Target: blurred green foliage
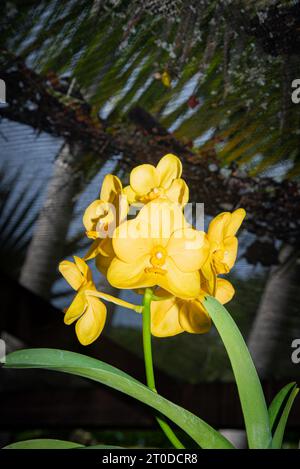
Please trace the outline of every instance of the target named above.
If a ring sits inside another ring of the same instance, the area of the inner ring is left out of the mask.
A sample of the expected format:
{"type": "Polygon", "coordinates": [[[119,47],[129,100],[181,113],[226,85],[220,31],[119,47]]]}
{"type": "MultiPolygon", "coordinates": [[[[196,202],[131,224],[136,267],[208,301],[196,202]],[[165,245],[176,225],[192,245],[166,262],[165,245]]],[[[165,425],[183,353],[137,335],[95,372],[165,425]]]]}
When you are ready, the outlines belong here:
{"type": "Polygon", "coordinates": [[[248,166],[255,175],[279,163],[288,162],[285,171],[291,177],[299,176],[300,170],[299,129],[300,107],[291,102],[291,84],[299,68],[299,56],[297,52],[299,40],[299,5],[293,1],[275,1],[247,2],[243,0],[227,0],[220,2],[213,0],[167,2],[115,1],[96,2],[92,0],[46,0],[25,3],[19,0],[5,1],[7,14],[0,21],[0,36],[1,46],[27,59],[29,65],[41,73],[67,75],[71,83],[74,78],[87,99],[94,107],[94,111],[107,119],[111,127],[125,120],[130,107],[138,104],[154,115],[165,126],[172,129],[175,136],[192,146],[199,157],[212,149],[224,165],[234,161],[248,166]],[[164,86],[160,77],[165,70],[171,78],[171,87],[164,86]]]}

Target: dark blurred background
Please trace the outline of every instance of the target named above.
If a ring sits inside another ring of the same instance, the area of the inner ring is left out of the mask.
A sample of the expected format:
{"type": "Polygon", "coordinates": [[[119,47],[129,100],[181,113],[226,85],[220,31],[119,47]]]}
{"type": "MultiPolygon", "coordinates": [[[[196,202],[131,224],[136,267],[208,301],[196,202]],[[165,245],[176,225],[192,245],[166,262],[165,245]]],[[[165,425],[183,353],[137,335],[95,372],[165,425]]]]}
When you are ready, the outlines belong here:
{"type": "MultiPolygon", "coordinates": [[[[300,365],[292,362],[292,340],[300,338],[299,289],[300,192],[300,105],[292,102],[292,81],[300,77],[300,7],[298,1],[135,0],[47,0],[2,0],[0,24],[0,78],[6,82],[6,103],[0,104],[0,287],[1,301],[0,330],[8,351],[30,346],[63,348],[92,355],[115,365],[143,380],[140,318],[119,308],[111,309],[104,333],[96,343],[85,348],[78,344],[73,327],[64,326],[62,310],[71,302],[73,292],[58,274],[57,266],[61,259],[83,254],[89,245],[82,224],[83,209],[97,197],[104,175],[112,171],[127,182],[131,167],[144,162],[156,163],[165,153],[172,152],[181,158],[192,202],[204,202],[206,228],[210,219],[221,211],[243,206],[247,211],[247,218],[239,235],[239,259],[229,277],[237,292],[228,307],[247,340],[269,401],[282,383],[300,378],[300,365]]],[[[114,392],[74,378],[42,372],[1,371],[0,436],[3,444],[30,436],[70,437],[79,441],[164,446],[169,445],[156,429],[150,410],[114,392]]],[[[230,366],[223,346],[215,330],[206,335],[182,334],[172,338],[153,340],[154,356],[160,392],[196,413],[218,428],[239,430],[243,424],[230,366]]],[[[298,445],[300,425],[300,408],[297,402],[291,416],[286,445],[298,445]]],[[[107,291],[113,291],[103,277],[98,284],[107,291]]]]}

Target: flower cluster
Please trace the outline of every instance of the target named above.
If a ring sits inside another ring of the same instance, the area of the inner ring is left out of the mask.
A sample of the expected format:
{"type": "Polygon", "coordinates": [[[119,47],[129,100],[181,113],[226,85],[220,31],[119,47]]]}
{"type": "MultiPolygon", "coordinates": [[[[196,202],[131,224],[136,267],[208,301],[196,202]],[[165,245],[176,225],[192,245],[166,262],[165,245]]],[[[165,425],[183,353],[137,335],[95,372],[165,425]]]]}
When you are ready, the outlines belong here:
{"type": "Polygon", "coordinates": [[[184,208],[189,198],[189,190],[185,182],[181,177],[182,167],[180,160],[172,154],[166,154],[155,167],[149,164],[140,165],[133,169],[130,175],[129,185],[123,188],[120,180],[114,175],[107,175],[103,182],[99,199],[91,203],[84,213],[83,220],[87,236],[94,241],[83,260],[74,256],[75,263],[66,260],[60,263],[60,272],[78,293],[65,314],[65,323],[70,324],[76,321],[76,331],[79,341],[84,345],[90,344],[99,336],[104,326],[106,317],[106,307],[102,300],[111,301],[141,313],[142,308],[98,291],[93,281],[91,271],[85,262],[94,258],[98,269],[113,287],[143,292],[145,288],[153,288],[155,299],[151,304],[151,330],[153,335],[160,337],[170,336],[186,331],[192,333],[204,333],[210,329],[211,321],[203,305],[203,299],[208,295],[215,296],[223,305],[232,299],[235,291],[230,282],[219,276],[227,273],[232,269],[237,256],[238,242],[236,234],[245,216],[245,211],[241,208],[234,211],[221,213],[211,221],[207,233],[197,230],[185,217],[184,208]],[[132,216],[134,210],[137,214],[132,216]]]}

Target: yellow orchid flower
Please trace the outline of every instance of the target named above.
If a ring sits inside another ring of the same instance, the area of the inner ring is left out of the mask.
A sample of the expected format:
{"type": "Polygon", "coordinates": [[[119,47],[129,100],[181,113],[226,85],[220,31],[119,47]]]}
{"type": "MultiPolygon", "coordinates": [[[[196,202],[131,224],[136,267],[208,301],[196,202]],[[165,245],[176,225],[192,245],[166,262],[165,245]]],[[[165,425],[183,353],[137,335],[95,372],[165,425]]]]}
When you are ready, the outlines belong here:
{"type": "Polygon", "coordinates": [[[92,290],[96,290],[92,277],[91,270],[81,258],[74,256],[75,263],[65,260],[59,264],[59,270],[69,284],[77,293],[71,304],[65,313],[64,320],[65,324],[69,325],[76,321],[75,331],[79,341],[82,345],[87,345],[96,340],[102,331],[105,324],[106,316],[106,307],[104,303],[97,298],[87,295],[86,292],[92,290]]]}
{"type": "MultiPolygon", "coordinates": [[[[208,332],[211,326],[211,320],[202,303],[207,293],[202,290],[198,298],[190,300],[185,300],[175,297],[168,298],[165,300],[151,302],[151,334],[157,337],[167,337],[176,335],[183,332],[187,332],[195,334],[200,334],[208,332]]],[[[234,294],[234,289],[230,282],[224,279],[217,279],[217,284],[215,296],[222,304],[229,302],[232,298],[234,294]]],[[[169,294],[162,290],[155,293],[156,295],[164,297],[169,294]]]]}
{"type": "Polygon", "coordinates": [[[135,219],[122,223],[115,231],[113,241],[113,248],[116,256],[112,261],[107,272],[107,280],[115,287],[125,289],[135,289],[149,287],[157,285],[177,296],[183,298],[194,298],[200,294],[200,275],[199,270],[205,261],[209,251],[208,243],[204,232],[194,230],[186,221],[179,206],[162,198],[144,205],[135,219]]]}
{"type": "Polygon", "coordinates": [[[106,273],[107,268],[113,257],[112,242],[111,238],[113,231],[118,224],[125,218],[128,211],[128,205],[127,200],[122,191],[122,184],[118,177],[110,174],[105,176],[101,190],[100,199],[94,201],[86,208],[83,218],[83,223],[86,229],[86,233],[88,237],[95,240],[87,253],[84,257],[85,261],[97,256],[97,265],[102,267],[99,269],[104,273],[106,273]]]}
{"type": "Polygon", "coordinates": [[[238,241],[235,235],[241,225],[246,213],[244,209],[240,208],[232,212],[223,212],[216,216],[211,222],[209,226],[207,236],[210,247],[210,252],[208,257],[201,269],[202,273],[209,283],[209,289],[212,294],[215,288],[216,276],[219,274],[226,274],[231,270],[236,260],[238,248],[238,241]]]}
{"type": "Polygon", "coordinates": [[[132,170],[130,176],[130,185],[124,188],[124,193],[126,194],[129,203],[133,203],[137,202],[146,203],[158,198],[164,197],[183,206],[188,202],[189,194],[189,190],[184,180],[180,178],[182,173],[182,165],[178,157],[172,154],[167,154],[159,161],[156,167],[150,164],[139,165],[132,170]]]}
{"type": "Polygon", "coordinates": [[[95,341],[101,333],[105,324],[107,310],[105,304],[99,299],[102,299],[135,311],[140,313],[143,307],[132,304],[120,299],[104,293],[97,291],[93,281],[92,274],[90,269],[83,259],[74,256],[75,263],[65,260],[59,264],[59,270],[69,284],[77,293],[69,308],[65,312],[64,320],[65,324],[69,325],[76,321],[75,331],[79,341],[83,345],[88,345],[95,341]]]}

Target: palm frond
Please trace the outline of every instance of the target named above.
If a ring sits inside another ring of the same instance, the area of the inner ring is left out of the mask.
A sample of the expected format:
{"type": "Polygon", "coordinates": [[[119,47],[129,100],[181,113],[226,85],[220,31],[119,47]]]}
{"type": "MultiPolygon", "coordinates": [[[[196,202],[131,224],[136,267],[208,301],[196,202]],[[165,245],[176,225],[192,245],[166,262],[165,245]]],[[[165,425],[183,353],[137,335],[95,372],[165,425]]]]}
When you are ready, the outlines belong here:
{"type": "MultiPolygon", "coordinates": [[[[260,154],[261,161],[256,168],[256,172],[264,171],[280,161],[287,161],[294,167],[287,174],[291,177],[297,177],[300,157],[298,128],[300,117],[299,107],[287,105],[287,76],[299,66],[299,59],[288,49],[294,47],[292,38],[297,42],[297,21],[289,33],[289,41],[285,40],[287,22],[299,12],[299,5],[292,2],[260,2],[259,6],[242,0],[220,2],[209,0],[198,2],[182,1],[175,14],[166,9],[154,15],[152,9],[140,2],[120,1],[110,8],[105,0],[95,7],[95,2],[80,0],[63,1],[52,0],[20,7],[20,12],[12,14],[10,22],[4,22],[0,34],[3,44],[27,58],[37,71],[45,73],[52,71],[60,75],[66,74],[75,79],[89,101],[97,110],[106,109],[110,126],[123,119],[131,108],[137,104],[158,117],[165,127],[175,129],[175,137],[188,141],[201,141],[201,137],[207,134],[223,136],[223,145],[214,149],[223,164],[246,162],[260,154]],[[153,75],[168,69],[172,80],[171,88],[166,88],[153,75]],[[191,93],[201,103],[192,111],[188,104],[187,86],[195,77],[191,93]],[[282,132],[289,133],[290,145],[285,144],[282,132]],[[241,125],[233,129],[239,119],[241,125]]],[[[197,150],[204,150],[203,146],[195,144],[197,150]]]]}

